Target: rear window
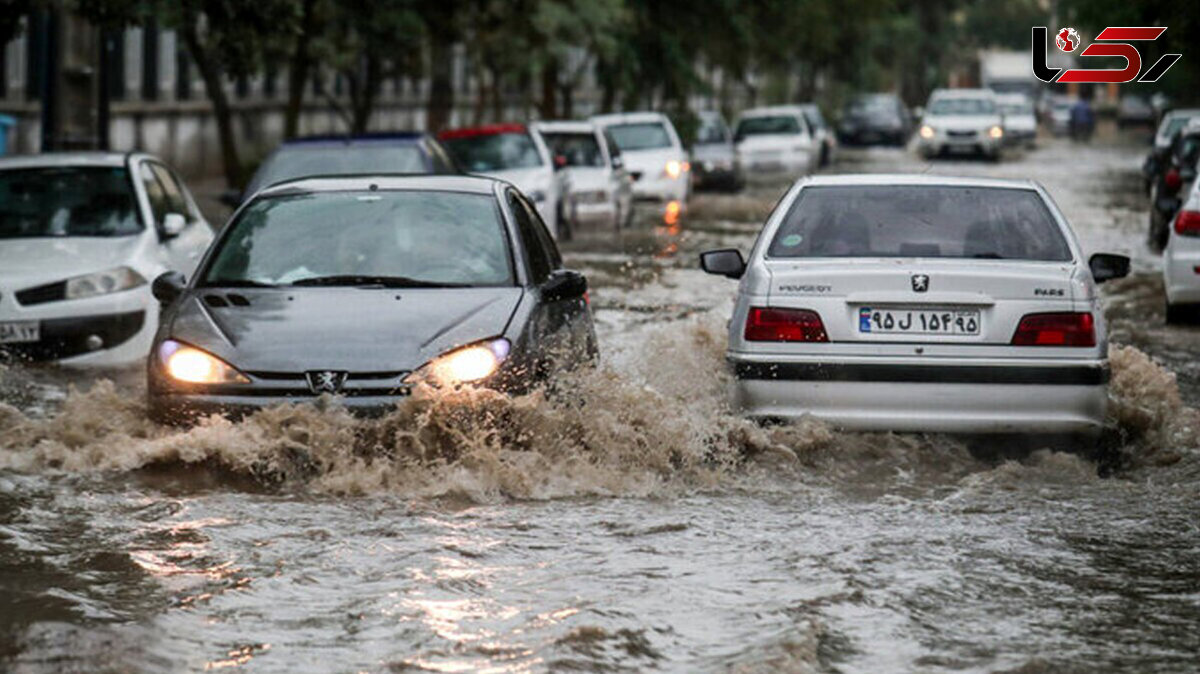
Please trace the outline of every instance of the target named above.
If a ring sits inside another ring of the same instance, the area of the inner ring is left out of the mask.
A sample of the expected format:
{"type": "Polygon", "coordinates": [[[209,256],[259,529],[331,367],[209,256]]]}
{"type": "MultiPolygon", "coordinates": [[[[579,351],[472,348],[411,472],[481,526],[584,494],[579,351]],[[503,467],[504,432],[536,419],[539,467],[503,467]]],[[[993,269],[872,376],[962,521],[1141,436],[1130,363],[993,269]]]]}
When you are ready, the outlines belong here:
{"type": "Polygon", "coordinates": [[[245,194],[249,195],[272,184],[305,177],[339,175],[428,173],[429,169],[423,153],[416,145],[357,145],[331,146],[315,144],[311,146],[301,145],[281,148],[262,164],[248,187],[245,194]]]}
{"type": "Polygon", "coordinates": [[[803,189],[771,242],[767,256],[774,258],[848,257],[901,257],[1003,259],[1043,261],[1070,261],[1072,257],[1067,242],[1041,197],[1035,191],[1022,189],[940,186],[817,186],[803,189]]]}
{"type": "Polygon", "coordinates": [[[544,132],[543,136],[553,155],[564,157],[568,166],[585,167],[602,167],[606,165],[600,146],[594,133],[555,132],[544,132]]]}
{"type": "Polygon", "coordinates": [[[737,126],[736,135],[739,139],[749,136],[758,135],[783,134],[799,134],[801,131],[799,123],[796,117],[789,115],[781,115],[779,116],[764,116],[747,118],[740,120],[737,126]]]}
{"type": "Polygon", "coordinates": [[[609,134],[621,151],[628,151],[672,147],[673,143],[664,125],[659,122],[620,124],[608,127],[609,134]]]}
{"type": "Polygon", "coordinates": [[[532,168],[544,165],[537,146],[528,133],[522,132],[505,132],[473,135],[457,135],[447,138],[443,138],[442,142],[458,163],[466,172],[479,173],[511,169],[532,168]]]}

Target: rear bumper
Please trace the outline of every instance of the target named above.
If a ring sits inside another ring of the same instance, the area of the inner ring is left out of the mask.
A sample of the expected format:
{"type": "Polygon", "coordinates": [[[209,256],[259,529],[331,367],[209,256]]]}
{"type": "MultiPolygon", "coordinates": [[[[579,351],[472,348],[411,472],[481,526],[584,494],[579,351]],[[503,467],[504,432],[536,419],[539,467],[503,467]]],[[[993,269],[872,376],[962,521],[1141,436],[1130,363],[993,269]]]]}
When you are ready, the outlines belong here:
{"type": "Polygon", "coordinates": [[[730,359],[736,376],[732,394],[733,406],[748,417],[794,419],[809,415],[849,430],[915,432],[990,433],[1097,433],[1103,428],[1107,398],[1108,366],[1103,360],[1050,365],[933,365],[749,361],[730,359]]]}

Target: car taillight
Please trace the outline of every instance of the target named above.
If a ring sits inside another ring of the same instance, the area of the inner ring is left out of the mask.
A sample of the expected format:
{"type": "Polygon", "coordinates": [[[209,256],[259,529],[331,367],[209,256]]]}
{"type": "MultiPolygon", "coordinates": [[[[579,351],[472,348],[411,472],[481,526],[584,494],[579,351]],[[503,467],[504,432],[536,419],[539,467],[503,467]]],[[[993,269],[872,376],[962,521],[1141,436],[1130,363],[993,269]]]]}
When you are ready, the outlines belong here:
{"type": "Polygon", "coordinates": [[[1182,181],[1180,173],[1177,168],[1170,168],[1164,176],[1164,183],[1165,185],[1171,193],[1178,191],[1182,184],[1182,181]]]}
{"type": "Polygon", "coordinates": [[[1024,315],[1012,339],[1011,344],[1022,346],[1053,346],[1086,347],[1096,346],[1094,319],[1092,313],[1042,313],[1024,315]]]}
{"type": "Polygon", "coordinates": [[[1200,211],[1194,211],[1188,210],[1179,212],[1176,218],[1174,226],[1175,231],[1178,235],[1192,237],[1200,237],[1200,211]]]}
{"type": "Polygon", "coordinates": [[[745,325],[744,336],[747,341],[801,342],[829,342],[821,317],[815,312],[809,310],[751,307],[745,325]]]}

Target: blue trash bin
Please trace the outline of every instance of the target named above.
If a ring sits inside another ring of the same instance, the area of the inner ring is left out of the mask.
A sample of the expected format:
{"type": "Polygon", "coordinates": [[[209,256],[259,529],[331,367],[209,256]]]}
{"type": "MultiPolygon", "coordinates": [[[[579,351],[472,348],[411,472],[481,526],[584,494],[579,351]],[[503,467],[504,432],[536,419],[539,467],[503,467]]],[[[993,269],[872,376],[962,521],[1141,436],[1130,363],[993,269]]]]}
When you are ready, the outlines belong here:
{"type": "Polygon", "coordinates": [[[6,155],[8,148],[8,138],[10,130],[16,125],[16,119],[10,116],[0,114],[0,156],[6,155]]]}

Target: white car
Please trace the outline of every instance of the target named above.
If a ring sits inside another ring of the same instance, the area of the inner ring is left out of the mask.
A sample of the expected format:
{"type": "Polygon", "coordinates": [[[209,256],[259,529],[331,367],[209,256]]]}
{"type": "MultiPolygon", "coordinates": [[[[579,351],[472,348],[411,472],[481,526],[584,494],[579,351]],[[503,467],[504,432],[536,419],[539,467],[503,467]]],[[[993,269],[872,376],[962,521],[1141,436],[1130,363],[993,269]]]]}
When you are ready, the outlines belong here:
{"type": "Polygon", "coordinates": [[[996,100],[1003,117],[1004,141],[1011,146],[1021,145],[1027,148],[1033,148],[1036,140],[1038,124],[1032,101],[1023,93],[997,94],[996,100]]]}
{"type": "Polygon", "coordinates": [[[701,263],[706,272],[742,279],[730,325],[727,358],[735,374],[733,404],[751,418],[788,420],[810,415],[847,429],[920,432],[1097,434],[1104,424],[1108,370],[1105,324],[1096,283],[1128,274],[1128,258],[1097,253],[1087,263],[1067,222],[1042,187],[1032,182],[903,175],[865,175],[803,178],[792,187],[771,214],[746,264],[738,251],[729,249],[702,254],[701,263]]]}
{"type": "Polygon", "coordinates": [[[625,168],[633,179],[633,194],[636,199],[660,202],[667,213],[678,213],[685,209],[690,192],[690,162],[679,136],[669,118],[658,112],[632,112],[596,116],[591,119],[612,141],[620,151],[625,168]]]}
{"type": "Polygon", "coordinates": [[[550,152],[542,138],[522,124],[497,124],[486,126],[448,130],[438,134],[438,139],[452,156],[464,172],[498,178],[512,183],[533,202],[539,214],[555,238],[559,237],[559,223],[561,208],[562,177],[558,175],[550,152]]]}
{"type": "Polygon", "coordinates": [[[94,153],[62,153],[0,159],[0,348],[22,359],[55,360],[74,365],[122,365],[146,358],[158,322],[159,304],[152,296],[149,281],[167,270],[190,274],[214,236],[184,184],[157,158],[140,154],[94,153]]]}
{"type": "Polygon", "coordinates": [[[995,159],[999,157],[1004,138],[1003,120],[994,92],[988,89],[938,89],[931,94],[917,136],[918,148],[923,157],[930,158],[943,153],[976,153],[995,159]]]}
{"type": "Polygon", "coordinates": [[[740,114],[735,125],[735,140],[737,155],[747,177],[768,177],[779,174],[791,176],[808,174],[817,168],[820,162],[821,150],[801,106],[790,105],[747,109],[740,114]]]}
{"type": "Polygon", "coordinates": [[[560,164],[565,177],[566,191],[562,198],[565,226],[559,225],[568,239],[570,228],[586,225],[598,225],[618,229],[628,225],[632,214],[632,186],[630,176],[625,169],[621,153],[596,126],[589,122],[554,121],[533,123],[532,128],[549,147],[556,164],[560,164]]]}
{"type": "Polygon", "coordinates": [[[1193,182],[1185,202],[1176,215],[1169,230],[1167,242],[1163,255],[1163,274],[1166,297],[1166,319],[1168,323],[1180,322],[1190,313],[1195,315],[1200,307],[1200,179],[1193,182]]]}
{"type": "Polygon", "coordinates": [[[837,146],[837,140],[835,132],[828,124],[822,114],[818,105],[813,103],[799,105],[813,134],[818,154],[818,166],[823,167],[831,164],[835,157],[837,146]]]}

